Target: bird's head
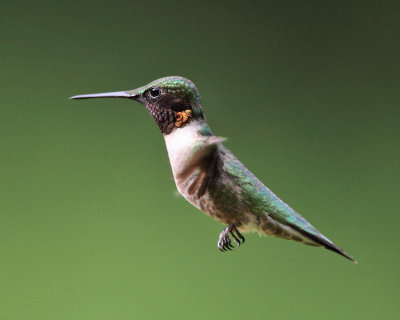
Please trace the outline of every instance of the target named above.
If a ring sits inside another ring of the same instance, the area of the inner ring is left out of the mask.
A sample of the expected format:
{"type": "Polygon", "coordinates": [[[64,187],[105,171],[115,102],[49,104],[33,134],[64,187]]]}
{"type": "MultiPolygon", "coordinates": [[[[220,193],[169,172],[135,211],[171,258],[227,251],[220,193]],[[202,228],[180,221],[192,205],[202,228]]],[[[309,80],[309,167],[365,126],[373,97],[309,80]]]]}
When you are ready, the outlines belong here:
{"type": "Polygon", "coordinates": [[[193,82],[185,78],[176,76],[172,76],[158,79],[142,87],[127,91],[123,91],[93,94],[78,95],[70,98],[71,99],[106,98],[127,98],[138,101],[144,105],[154,119],[162,133],[166,135],[170,133],[175,129],[189,125],[192,120],[204,120],[205,118],[202,108],[199,94],[197,89],[193,82]]]}

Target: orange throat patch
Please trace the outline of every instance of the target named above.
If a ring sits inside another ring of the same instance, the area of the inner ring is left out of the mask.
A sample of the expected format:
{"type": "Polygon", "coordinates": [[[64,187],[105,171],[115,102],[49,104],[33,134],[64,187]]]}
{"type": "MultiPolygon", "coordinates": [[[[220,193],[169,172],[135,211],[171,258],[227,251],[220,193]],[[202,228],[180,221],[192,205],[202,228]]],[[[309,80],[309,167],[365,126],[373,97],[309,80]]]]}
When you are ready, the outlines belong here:
{"type": "Polygon", "coordinates": [[[187,110],[180,112],[176,112],[176,115],[177,117],[175,121],[175,126],[179,128],[180,127],[181,127],[184,125],[188,125],[190,122],[192,115],[192,110],[187,110]]]}

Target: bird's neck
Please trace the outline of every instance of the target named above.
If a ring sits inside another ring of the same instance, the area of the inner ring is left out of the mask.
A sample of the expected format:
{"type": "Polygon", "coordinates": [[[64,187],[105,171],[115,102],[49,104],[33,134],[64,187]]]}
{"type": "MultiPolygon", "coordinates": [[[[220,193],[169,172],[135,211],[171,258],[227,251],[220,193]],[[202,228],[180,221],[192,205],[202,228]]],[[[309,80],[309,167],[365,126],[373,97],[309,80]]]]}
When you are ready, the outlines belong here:
{"type": "Polygon", "coordinates": [[[190,124],[179,128],[175,128],[170,134],[164,134],[164,137],[173,173],[175,177],[185,165],[191,156],[193,148],[200,143],[213,135],[207,123],[203,120],[194,120],[190,122],[190,124]]]}

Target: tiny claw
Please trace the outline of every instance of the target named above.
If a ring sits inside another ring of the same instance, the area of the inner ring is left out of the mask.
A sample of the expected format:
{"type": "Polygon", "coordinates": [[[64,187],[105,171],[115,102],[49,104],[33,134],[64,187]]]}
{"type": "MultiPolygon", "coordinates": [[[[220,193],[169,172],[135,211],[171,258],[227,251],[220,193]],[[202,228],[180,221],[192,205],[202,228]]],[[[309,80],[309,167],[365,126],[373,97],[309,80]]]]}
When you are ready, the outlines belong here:
{"type": "Polygon", "coordinates": [[[230,232],[235,242],[237,243],[238,247],[239,247],[241,243],[240,242],[240,241],[236,236],[232,230],[230,230],[230,232]]]}
{"type": "Polygon", "coordinates": [[[230,240],[228,233],[225,238],[226,245],[230,251],[232,247],[233,249],[234,247],[231,242],[231,238],[230,240]]]}
{"type": "Polygon", "coordinates": [[[229,242],[225,241],[227,240],[225,239],[223,247],[227,250],[231,250],[231,248],[229,246],[229,242]]]}
{"type": "Polygon", "coordinates": [[[244,236],[240,233],[238,229],[235,228],[235,230],[238,236],[242,241],[242,244],[244,244],[245,240],[244,236]]]}
{"type": "Polygon", "coordinates": [[[235,224],[231,224],[223,230],[220,234],[218,243],[218,247],[221,252],[224,252],[228,250],[230,251],[236,247],[232,244],[232,243],[230,235],[231,235],[233,240],[237,245],[238,247],[245,242],[245,238],[243,236],[238,230],[235,224]]]}
{"type": "Polygon", "coordinates": [[[223,252],[227,251],[226,244],[224,240],[222,239],[219,247],[221,249],[219,250],[223,252]]]}

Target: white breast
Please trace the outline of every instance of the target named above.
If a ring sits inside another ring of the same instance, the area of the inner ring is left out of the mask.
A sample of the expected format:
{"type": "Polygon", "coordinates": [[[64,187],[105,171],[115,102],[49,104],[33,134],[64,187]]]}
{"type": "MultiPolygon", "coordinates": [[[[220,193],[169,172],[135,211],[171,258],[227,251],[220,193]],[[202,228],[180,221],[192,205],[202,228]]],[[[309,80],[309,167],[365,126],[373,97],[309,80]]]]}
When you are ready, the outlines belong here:
{"type": "Polygon", "coordinates": [[[180,169],[184,167],[188,160],[191,155],[192,149],[196,142],[203,138],[199,133],[199,129],[201,128],[201,124],[197,121],[193,121],[187,126],[181,128],[177,128],[169,134],[164,136],[169,157],[174,177],[175,178],[180,169]]]}

